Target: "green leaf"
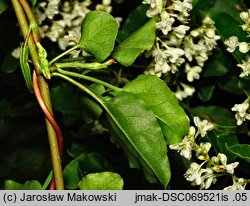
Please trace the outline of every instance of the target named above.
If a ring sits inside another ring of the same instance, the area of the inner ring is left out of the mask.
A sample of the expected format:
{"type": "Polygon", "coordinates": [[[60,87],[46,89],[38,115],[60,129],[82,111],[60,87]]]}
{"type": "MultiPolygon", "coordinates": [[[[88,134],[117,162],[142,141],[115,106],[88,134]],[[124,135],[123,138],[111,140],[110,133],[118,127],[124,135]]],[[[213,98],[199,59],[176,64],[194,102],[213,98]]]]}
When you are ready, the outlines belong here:
{"type": "Polygon", "coordinates": [[[199,88],[198,93],[199,98],[203,101],[206,102],[210,100],[212,96],[213,92],[215,88],[215,85],[210,85],[206,86],[199,88]]]}
{"type": "Polygon", "coordinates": [[[205,68],[203,73],[202,74],[203,77],[223,76],[224,75],[228,72],[228,67],[222,64],[225,63],[220,61],[214,60],[216,61],[210,61],[205,68]]]}
{"type": "Polygon", "coordinates": [[[7,2],[6,4],[4,0],[1,0],[0,3],[0,14],[7,10],[8,8],[7,2]]]}
{"type": "Polygon", "coordinates": [[[79,164],[81,174],[86,175],[84,174],[93,173],[106,171],[110,171],[111,169],[109,162],[106,159],[103,155],[104,154],[96,153],[90,153],[86,155],[85,158],[80,161],[79,164]]]}
{"type": "Polygon", "coordinates": [[[118,34],[118,39],[119,41],[123,41],[131,34],[146,23],[149,19],[146,15],[146,11],[148,10],[149,6],[147,5],[140,5],[130,12],[122,27],[122,29],[118,34]]]}
{"type": "Polygon", "coordinates": [[[242,88],[241,90],[239,87],[239,77],[234,75],[228,77],[227,76],[221,80],[220,84],[219,82],[219,87],[223,90],[230,93],[237,94],[243,94],[242,88]]]}
{"type": "Polygon", "coordinates": [[[81,38],[79,43],[79,47],[84,50],[94,55],[96,59],[100,62],[106,59],[111,53],[113,51],[114,45],[118,30],[118,25],[115,19],[109,14],[105,12],[99,11],[92,11],[87,14],[84,19],[82,25],[82,29],[81,27],[82,33],[81,38]]]}
{"type": "Polygon", "coordinates": [[[25,80],[26,85],[30,93],[31,92],[33,91],[33,87],[31,74],[31,70],[29,66],[28,60],[29,54],[29,50],[28,46],[24,44],[25,45],[21,45],[20,50],[20,64],[23,76],[25,80]]]}
{"type": "Polygon", "coordinates": [[[36,4],[37,0],[30,0],[33,6],[36,4]]]}
{"type": "Polygon", "coordinates": [[[166,143],[159,124],[152,111],[147,108],[143,100],[139,99],[133,94],[125,92],[119,92],[116,97],[108,101],[104,101],[106,109],[109,115],[108,117],[108,121],[111,127],[114,132],[113,137],[116,143],[123,149],[129,160],[130,167],[135,168],[142,168],[148,181],[155,182],[160,181],[164,188],[167,186],[170,179],[170,168],[167,153],[166,143]]]}
{"type": "MultiPolygon", "coordinates": [[[[101,114],[103,110],[94,100],[87,96],[82,96],[82,93],[72,86],[68,84],[63,83],[63,84],[57,86],[53,88],[51,92],[53,105],[55,108],[55,110],[59,111],[63,114],[63,118],[64,122],[67,126],[71,126],[72,125],[79,120],[83,120],[87,123],[90,123],[97,119],[101,114]]],[[[94,84],[89,87],[94,91],[99,94],[104,92],[105,91],[103,86],[96,84],[94,84]]]]}
{"type": "MultiPolygon", "coordinates": [[[[101,106],[98,104],[93,99],[88,96],[83,96],[81,100],[81,104],[83,109],[84,107],[84,111],[83,118],[86,123],[90,123],[99,118],[102,113],[103,110],[101,106]]],[[[97,84],[93,84],[89,86],[91,87],[90,88],[98,94],[101,95],[105,92],[105,89],[103,85],[97,84]]]]}
{"type": "Polygon", "coordinates": [[[133,33],[124,41],[115,48],[113,54],[112,52],[112,57],[113,57],[120,63],[125,66],[129,66],[133,64],[133,63],[138,56],[140,54],[144,51],[146,50],[150,50],[153,45],[155,37],[155,34],[156,24],[154,19],[152,19],[149,21],[140,28],[133,33]]]}
{"type": "Polygon", "coordinates": [[[239,83],[238,84],[239,88],[243,89],[246,95],[249,96],[250,96],[250,78],[240,78],[239,83]]]}
{"type": "Polygon", "coordinates": [[[6,180],[4,186],[5,190],[40,190],[42,189],[42,185],[36,180],[34,180],[28,181],[23,184],[21,184],[17,182],[10,180],[6,180]]]}
{"type": "MultiPolygon", "coordinates": [[[[213,9],[219,12],[224,12],[229,14],[237,20],[239,21],[241,20],[239,16],[240,11],[238,10],[244,10],[245,8],[244,3],[243,5],[243,0],[227,0],[227,1],[226,5],[224,0],[213,0],[214,4],[212,8],[213,9]]],[[[202,1],[204,0],[200,0],[202,1]]]]}
{"type": "Polygon", "coordinates": [[[164,133],[166,140],[167,144],[173,144],[181,142],[184,136],[188,133],[189,127],[189,122],[187,116],[184,111],[182,107],[180,106],[176,97],[173,93],[168,87],[167,84],[155,76],[140,75],[139,77],[125,85],[123,89],[124,91],[133,93],[139,98],[143,100],[148,108],[153,111],[154,114],[160,122],[160,125],[164,133]]]}
{"type": "Polygon", "coordinates": [[[63,172],[64,183],[66,188],[69,189],[76,189],[78,188],[78,184],[81,179],[80,169],[79,166],[79,162],[85,158],[86,157],[86,153],[83,153],[69,163],[64,169],[63,172]]]}
{"type": "Polygon", "coordinates": [[[78,119],[82,119],[82,115],[81,110],[84,109],[80,107],[80,104],[81,98],[78,92],[73,86],[63,83],[62,84],[55,87],[51,89],[52,102],[55,109],[55,110],[60,111],[63,115],[63,119],[65,124],[69,126],[69,125],[73,125],[78,119]]]}
{"type": "Polygon", "coordinates": [[[235,160],[236,156],[236,155],[232,153],[232,152],[228,150],[228,146],[232,146],[238,144],[238,140],[236,134],[234,133],[226,132],[222,132],[212,131],[208,133],[208,138],[211,143],[213,146],[217,154],[220,153],[222,153],[226,155],[228,159],[228,161],[232,161],[235,160]]]}
{"type": "Polygon", "coordinates": [[[103,172],[101,173],[95,173],[89,174],[84,177],[83,178],[79,184],[79,188],[82,190],[122,190],[123,188],[124,183],[123,180],[120,175],[115,173],[109,172],[103,172]]]}
{"type": "Polygon", "coordinates": [[[3,62],[1,66],[1,70],[6,73],[11,73],[15,71],[18,67],[20,64],[19,65],[19,60],[13,57],[10,51],[9,53],[7,53],[3,60],[3,62]]]}
{"type": "Polygon", "coordinates": [[[213,53],[213,54],[203,68],[202,77],[214,77],[221,76],[225,75],[229,71],[232,66],[232,64],[235,64],[235,61],[232,61],[232,57],[230,53],[229,52],[225,52],[225,50],[218,47],[213,53]]]}
{"type": "Polygon", "coordinates": [[[240,158],[248,162],[249,164],[250,162],[250,145],[248,144],[236,144],[238,145],[228,146],[228,148],[229,150],[240,158]]]}

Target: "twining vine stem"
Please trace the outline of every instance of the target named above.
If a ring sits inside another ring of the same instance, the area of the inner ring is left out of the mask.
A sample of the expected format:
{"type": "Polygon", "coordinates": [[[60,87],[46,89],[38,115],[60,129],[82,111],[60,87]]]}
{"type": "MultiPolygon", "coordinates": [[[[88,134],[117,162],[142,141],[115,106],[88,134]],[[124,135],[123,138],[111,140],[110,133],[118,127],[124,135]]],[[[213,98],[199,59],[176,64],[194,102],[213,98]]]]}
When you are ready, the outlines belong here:
{"type": "MultiPolygon", "coordinates": [[[[18,22],[23,35],[24,39],[26,38],[29,31],[30,25],[32,29],[32,35],[28,40],[28,45],[33,65],[35,69],[35,77],[34,85],[38,85],[39,90],[35,91],[35,92],[39,91],[41,95],[39,98],[44,104],[52,117],[50,120],[54,119],[53,116],[51,101],[50,96],[50,91],[47,82],[41,74],[37,48],[35,43],[40,41],[40,37],[39,30],[34,17],[32,10],[26,0],[11,0],[18,22]]],[[[46,124],[51,153],[52,162],[53,168],[53,173],[54,177],[51,183],[50,189],[54,189],[55,188],[60,190],[64,189],[64,185],[63,178],[61,163],[62,141],[58,142],[57,138],[61,139],[57,127],[46,118],[46,124]]]]}
{"type": "Polygon", "coordinates": [[[33,72],[33,86],[35,95],[40,106],[42,110],[43,111],[45,116],[50,123],[52,125],[55,130],[57,137],[57,139],[59,147],[60,154],[62,155],[63,145],[63,136],[59,126],[58,125],[53,116],[50,112],[45,103],[42,96],[39,86],[39,83],[35,69],[33,72]]]}

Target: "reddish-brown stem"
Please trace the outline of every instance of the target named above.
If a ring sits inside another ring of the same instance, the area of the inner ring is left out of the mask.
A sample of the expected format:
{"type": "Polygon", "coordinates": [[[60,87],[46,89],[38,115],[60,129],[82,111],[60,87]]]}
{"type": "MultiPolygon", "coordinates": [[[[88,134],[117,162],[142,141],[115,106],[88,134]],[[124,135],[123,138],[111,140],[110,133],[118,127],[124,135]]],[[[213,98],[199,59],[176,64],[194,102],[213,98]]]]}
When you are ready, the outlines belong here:
{"type": "Polygon", "coordinates": [[[62,155],[63,145],[63,136],[61,131],[60,128],[52,115],[45,104],[45,103],[42,96],[39,86],[39,84],[36,72],[34,69],[33,74],[33,86],[35,95],[40,106],[45,116],[50,123],[54,129],[56,133],[57,137],[60,154],[62,155]]]}
{"type": "Polygon", "coordinates": [[[55,185],[55,180],[54,176],[53,176],[49,186],[49,190],[55,190],[56,186],[55,185]]]}
{"type": "Polygon", "coordinates": [[[28,43],[29,51],[37,76],[34,77],[39,80],[36,81],[37,88],[34,90],[39,92],[42,101],[49,112],[51,118],[46,117],[46,125],[50,147],[52,163],[54,175],[54,188],[59,189],[64,189],[63,177],[62,173],[61,162],[62,147],[63,145],[62,136],[58,125],[53,123],[53,115],[49,88],[47,83],[43,76],[40,75],[41,71],[40,70],[40,62],[38,57],[38,53],[36,45],[36,42],[40,41],[39,29],[33,14],[32,10],[26,0],[11,0],[13,7],[17,17],[18,22],[22,32],[24,38],[25,40],[30,29],[32,29],[32,35],[27,39],[28,43]]]}

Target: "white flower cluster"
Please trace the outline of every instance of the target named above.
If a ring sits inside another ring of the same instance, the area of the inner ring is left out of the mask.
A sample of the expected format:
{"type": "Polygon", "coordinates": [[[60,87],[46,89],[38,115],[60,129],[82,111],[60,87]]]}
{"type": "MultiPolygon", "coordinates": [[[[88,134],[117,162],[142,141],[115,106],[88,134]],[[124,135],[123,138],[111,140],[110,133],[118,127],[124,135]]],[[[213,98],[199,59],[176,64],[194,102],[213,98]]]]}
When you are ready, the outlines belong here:
{"type": "MultiPolygon", "coordinates": [[[[234,52],[237,47],[239,47],[239,51],[242,53],[247,53],[250,49],[250,43],[246,42],[239,42],[238,37],[236,36],[232,36],[224,42],[227,47],[227,50],[230,52],[234,52]]],[[[241,12],[240,15],[241,19],[243,20],[245,24],[241,25],[242,29],[245,31],[250,35],[250,9],[246,12],[241,12]]],[[[237,66],[241,68],[242,70],[241,74],[238,76],[242,77],[245,77],[249,75],[250,73],[250,61],[249,56],[245,62],[243,59],[242,63],[237,65],[237,66]]]]}
{"type": "MultiPolygon", "coordinates": [[[[192,126],[190,127],[188,135],[184,137],[183,141],[180,143],[175,144],[173,145],[169,145],[170,149],[177,150],[181,155],[190,160],[192,156],[192,150],[199,150],[200,147],[195,143],[195,141],[196,137],[200,134],[203,138],[207,133],[207,132],[213,129],[214,127],[214,125],[206,120],[200,120],[200,118],[196,116],[194,118],[194,123],[198,129],[196,133],[196,129],[192,126]]],[[[200,146],[203,148],[203,145],[200,146]]]]}
{"type": "Polygon", "coordinates": [[[219,176],[221,176],[221,173],[233,175],[234,173],[234,169],[238,166],[239,162],[230,163],[232,164],[227,164],[227,158],[224,154],[220,153],[216,156],[213,156],[210,160],[208,153],[210,149],[211,145],[210,143],[202,143],[197,151],[197,153],[202,154],[203,155],[197,156],[200,160],[204,160],[201,164],[195,163],[197,162],[192,162],[189,169],[188,169],[184,175],[187,180],[190,181],[193,186],[199,185],[201,190],[202,189],[208,189],[211,185],[212,183],[216,183],[218,175],[219,176]]]}
{"type": "MultiPolygon", "coordinates": [[[[61,4],[61,0],[44,0],[39,3],[39,8],[36,12],[36,14],[40,28],[41,36],[49,38],[53,42],[57,42],[60,49],[65,50],[68,46],[72,46],[78,42],[81,36],[81,24],[83,20],[87,13],[91,11],[89,7],[90,7],[92,3],[91,0],[85,0],[81,1],[77,0],[69,1],[65,1],[61,4]]],[[[103,11],[110,13],[112,10],[111,4],[111,0],[103,0],[101,4],[97,4],[95,9],[103,11]]]]}
{"type": "Polygon", "coordinates": [[[235,104],[233,108],[231,110],[235,112],[236,112],[235,117],[237,121],[237,125],[241,125],[245,120],[250,120],[250,114],[248,113],[250,108],[249,109],[249,105],[250,97],[248,97],[243,103],[239,104],[235,104]]]}
{"type": "MultiPolygon", "coordinates": [[[[151,54],[154,59],[148,66],[145,72],[146,74],[155,75],[159,77],[163,77],[167,75],[174,74],[179,71],[179,69],[185,62],[184,71],[186,73],[188,82],[192,82],[196,79],[199,79],[205,62],[213,49],[216,47],[219,36],[215,34],[214,22],[209,17],[205,17],[202,22],[202,26],[189,32],[190,27],[186,25],[189,20],[189,13],[192,8],[192,0],[173,0],[170,5],[165,6],[166,1],[160,0],[144,0],[143,3],[150,4],[150,7],[146,14],[150,17],[156,17],[160,19],[156,24],[156,28],[162,32],[156,39],[155,43],[152,49],[151,54]]],[[[178,82],[176,94],[177,98],[181,100],[189,96],[192,96],[195,91],[194,87],[178,82]]]]}
{"type": "Polygon", "coordinates": [[[193,126],[190,127],[189,134],[185,136],[182,142],[174,145],[169,145],[170,149],[177,150],[183,156],[187,159],[190,160],[192,156],[192,151],[196,151],[196,157],[203,162],[200,164],[193,162],[191,163],[189,168],[183,176],[189,181],[190,181],[193,186],[200,186],[200,189],[208,189],[211,185],[217,183],[217,177],[224,175],[231,175],[234,182],[233,186],[226,187],[227,190],[232,189],[241,189],[246,187],[246,181],[242,178],[238,179],[238,183],[235,179],[234,170],[238,166],[239,162],[235,162],[228,164],[227,162],[227,158],[225,154],[220,153],[216,156],[210,158],[209,153],[212,145],[208,142],[202,142],[198,145],[195,141],[196,137],[200,134],[203,138],[208,132],[214,128],[214,124],[206,120],[202,120],[198,117],[194,117],[194,123],[197,128],[197,133],[193,126]]]}
{"type": "Polygon", "coordinates": [[[80,2],[75,0],[73,1],[66,1],[61,5],[59,0],[54,0],[50,1],[46,0],[39,3],[39,10],[36,11],[36,14],[40,28],[41,36],[49,38],[53,42],[57,42],[60,49],[63,50],[79,41],[81,34],[80,27],[81,29],[81,23],[86,14],[91,10],[87,8],[91,5],[91,0],[87,0],[80,2]]]}
{"type": "MultiPolygon", "coordinates": [[[[241,125],[245,120],[250,120],[249,107],[250,96],[242,103],[240,104],[236,104],[230,109],[235,112],[235,117],[237,121],[237,125],[241,125]]],[[[228,52],[234,52],[237,47],[239,47],[239,51],[242,53],[247,53],[250,49],[250,43],[244,42],[239,42],[238,37],[236,36],[232,36],[224,42],[227,47],[228,52]]],[[[242,71],[239,76],[241,78],[249,76],[250,72],[250,58],[248,55],[246,59],[247,60],[242,60],[242,63],[236,65],[242,69],[242,71]]],[[[240,13],[240,17],[244,22],[243,26],[241,24],[242,29],[248,33],[250,36],[250,8],[248,11],[240,13]]]]}

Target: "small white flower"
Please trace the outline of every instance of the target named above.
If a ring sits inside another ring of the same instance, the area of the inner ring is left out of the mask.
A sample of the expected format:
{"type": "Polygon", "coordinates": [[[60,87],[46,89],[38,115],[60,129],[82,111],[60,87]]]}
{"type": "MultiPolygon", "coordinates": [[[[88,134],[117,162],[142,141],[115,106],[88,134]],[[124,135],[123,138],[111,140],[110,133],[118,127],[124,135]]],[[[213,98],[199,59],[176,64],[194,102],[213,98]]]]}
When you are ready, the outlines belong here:
{"type": "MultiPolygon", "coordinates": [[[[192,182],[192,185],[200,185],[202,181],[201,178],[201,172],[200,170],[202,165],[200,165],[194,162],[192,162],[189,169],[188,169],[184,175],[184,176],[188,181],[192,182]]],[[[203,162],[202,164],[204,164],[203,162]]]]}
{"type": "Polygon", "coordinates": [[[247,53],[248,52],[250,48],[249,44],[245,42],[241,42],[240,44],[239,42],[239,51],[243,53],[247,53]]]}
{"type": "Polygon", "coordinates": [[[207,142],[205,143],[200,143],[200,145],[196,152],[196,155],[198,159],[202,160],[206,160],[207,156],[208,158],[208,153],[211,147],[211,143],[207,142]]]}
{"type": "Polygon", "coordinates": [[[249,75],[250,73],[250,64],[249,60],[247,61],[243,61],[245,60],[241,61],[244,63],[240,64],[237,64],[238,67],[242,68],[243,71],[242,72],[239,76],[241,77],[241,78],[249,75]]]}
{"type": "Polygon", "coordinates": [[[194,119],[194,123],[197,127],[198,129],[198,133],[201,134],[202,138],[203,137],[206,135],[207,131],[209,131],[213,129],[214,127],[214,125],[210,122],[206,121],[208,120],[203,120],[201,121],[199,117],[195,116],[194,119]]]}
{"type": "Polygon", "coordinates": [[[108,129],[104,127],[103,126],[97,119],[95,122],[94,120],[94,126],[91,130],[92,134],[96,135],[97,134],[104,134],[102,133],[108,131],[108,129]]]}
{"type": "Polygon", "coordinates": [[[221,153],[220,152],[217,156],[218,159],[214,159],[214,158],[211,160],[219,160],[219,163],[218,161],[216,164],[218,165],[214,167],[214,170],[218,172],[224,171],[230,174],[233,174],[234,173],[234,169],[238,166],[239,162],[235,162],[230,164],[227,164],[227,158],[225,154],[221,153]],[[221,165],[219,165],[219,164],[220,161],[223,164],[221,165]]]}
{"type": "Polygon", "coordinates": [[[189,97],[187,96],[192,96],[195,91],[195,88],[193,86],[187,85],[183,83],[180,83],[183,88],[183,90],[180,89],[180,87],[177,87],[177,91],[175,92],[175,96],[181,101],[183,99],[189,97]]]}
{"type": "Polygon", "coordinates": [[[167,33],[172,30],[172,24],[174,23],[175,19],[171,17],[170,16],[166,11],[162,11],[164,12],[161,12],[160,17],[161,15],[161,21],[156,23],[156,28],[162,31],[163,34],[165,35],[169,34],[167,33]]]}
{"type": "Polygon", "coordinates": [[[14,58],[19,59],[20,57],[20,47],[18,47],[14,49],[11,54],[14,58]]]}
{"type": "Polygon", "coordinates": [[[102,3],[103,4],[97,4],[96,6],[96,10],[103,11],[109,13],[111,13],[112,9],[112,6],[110,6],[111,2],[111,0],[103,0],[102,3]]]}
{"type": "Polygon", "coordinates": [[[247,99],[246,101],[241,104],[235,104],[233,108],[231,110],[236,112],[235,117],[237,121],[237,125],[241,125],[245,120],[250,120],[250,114],[247,113],[247,112],[249,108],[249,104],[247,99]]]}
{"type": "Polygon", "coordinates": [[[222,190],[245,190],[246,184],[247,184],[243,178],[239,178],[238,181],[233,180],[235,181],[233,181],[233,185],[231,186],[226,187],[222,190]]]}
{"type": "Polygon", "coordinates": [[[208,16],[206,16],[202,21],[202,23],[208,26],[210,26],[214,25],[214,21],[208,16]]]}
{"type": "Polygon", "coordinates": [[[203,170],[202,173],[202,178],[201,176],[202,181],[200,187],[200,189],[208,189],[211,185],[212,183],[215,184],[217,180],[214,174],[213,175],[213,170],[211,168],[207,167],[206,169],[201,169],[203,170]]]}
{"type": "Polygon", "coordinates": [[[232,36],[223,43],[229,48],[226,49],[230,52],[234,52],[234,51],[238,45],[239,44],[238,39],[238,37],[236,36],[232,36]]]}
{"type": "Polygon", "coordinates": [[[188,26],[184,25],[180,25],[176,27],[173,27],[173,30],[176,36],[180,39],[184,38],[186,34],[186,32],[191,28],[188,26]]]}
{"type": "Polygon", "coordinates": [[[200,165],[194,162],[191,163],[190,167],[186,172],[184,175],[184,176],[187,180],[191,182],[192,185],[200,185],[200,189],[208,189],[211,185],[211,184],[216,182],[216,179],[213,173],[213,170],[209,167],[205,168],[202,168],[203,164],[207,162],[205,161],[200,165]]]}
{"type": "Polygon", "coordinates": [[[174,10],[179,12],[179,14],[177,16],[178,20],[183,23],[187,23],[187,18],[189,15],[189,13],[192,8],[192,0],[184,0],[183,2],[178,0],[172,0],[173,4],[168,8],[172,8],[174,10]]]}
{"type": "Polygon", "coordinates": [[[228,173],[233,174],[234,173],[234,169],[239,165],[239,162],[236,162],[229,164],[225,166],[225,169],[228,173]]]}
{"type": "Polygon", "coordinates": [[[180,143],[175,144],[171,145],[169,145],[170,149],[175,150],[176,150],[181,153],[179,154],[185,157],[185,158],[190,160],[192,156],[192,147],[194,143],[195,128],[191,126],[189,130],[189,134],[188,135],[184,137],[183,141],[180,143]]]}
{"type": "Polygon", "coordinates": [[[207,30],[206,28],[205,34],[206,32],[206,36],[212,39],[213,38],[216,36],[215,33],[215,29],[213,28],[208,28],[207,30]]]}
{"type": "Polygon", "coordinates": [[[224,165],[228,164],[227,163],[227,158],[225,154],[221,153],[220,152],[217,156],[219,161],[224,165]]]}
{"type": "Polygon", "coordinates": [[[247,22],[249,19],[249,11],[247,12],[242,12],[240,13],[240,17],[243,21],[247,22]]]}
{"type": "Polygon", "coordinates": [[[52,18],[57,14],[59,14],[59,6],[60,0],[50,0],[48,3],[46,10],[45,8],[45,12],[46,16],[50,19],[54,19],[52,18]]]}
{"type": "Polygon", "coordinates": [[[183,50],[179,48],[169,47],[168,49],[164,51],[165,55],[168,57],[170,62],[172,63],[176,63],[179,58],[184,55],[184,51],[183,50]]]}
{"type": "Polygon", "coordinates": [[[185,71],[187,74],[187,79],[190,83],[191,82],[195,79],[199,79],[200,77],[200,75],[199,75],[202,70],[203,69],[199,66],[195,66],[191,67],[190,66],[187,62],[185,65],[185,71]]]}
{"type": "Polygon", "coordinates": [[[150,8],[147,12],[146,15],[149,17],[153,17],[161,13],[162,12],[162,8],[163,4],[162,0],[145,0],[141,3],[146,4],[150,4],[150,8]]]}

